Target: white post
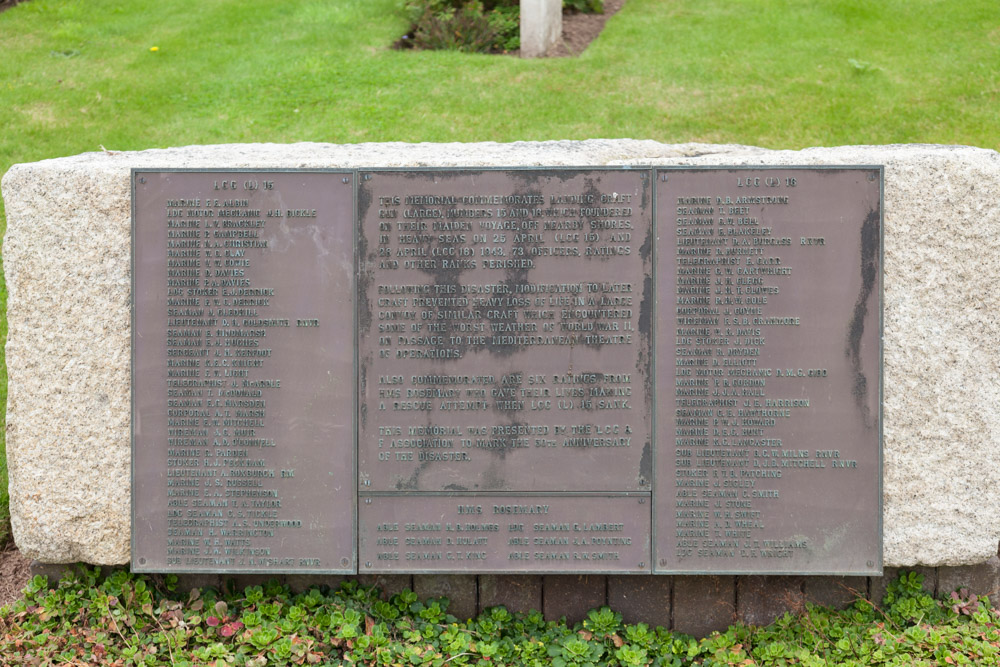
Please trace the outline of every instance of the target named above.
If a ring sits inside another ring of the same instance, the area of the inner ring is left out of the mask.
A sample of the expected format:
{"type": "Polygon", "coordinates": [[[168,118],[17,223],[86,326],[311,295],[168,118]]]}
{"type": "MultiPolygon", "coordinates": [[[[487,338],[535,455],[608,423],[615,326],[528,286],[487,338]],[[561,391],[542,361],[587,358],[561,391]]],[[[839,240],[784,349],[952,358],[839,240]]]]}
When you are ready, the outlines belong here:
{"type": "Polygon", "coordinates": [[[525,58],[544,57],[548,55],[550,50],[561,36],[562,32],[562,0],[520,0],[520,55],[525,58]]]}

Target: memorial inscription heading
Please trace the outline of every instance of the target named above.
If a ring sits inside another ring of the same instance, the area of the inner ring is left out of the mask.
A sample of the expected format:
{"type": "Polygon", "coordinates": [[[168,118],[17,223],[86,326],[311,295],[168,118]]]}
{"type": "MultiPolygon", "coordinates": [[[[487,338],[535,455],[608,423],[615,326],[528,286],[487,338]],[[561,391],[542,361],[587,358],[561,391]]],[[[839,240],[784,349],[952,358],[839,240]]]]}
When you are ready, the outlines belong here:
{"type": "Polygon", "coordinates": [[[376,169],[353,171],[133,171],[134,246],[133,401],[133,566],[142,571],[736,573],[871,574],[881,572],[881,168],[646,168],[376,169]]]}

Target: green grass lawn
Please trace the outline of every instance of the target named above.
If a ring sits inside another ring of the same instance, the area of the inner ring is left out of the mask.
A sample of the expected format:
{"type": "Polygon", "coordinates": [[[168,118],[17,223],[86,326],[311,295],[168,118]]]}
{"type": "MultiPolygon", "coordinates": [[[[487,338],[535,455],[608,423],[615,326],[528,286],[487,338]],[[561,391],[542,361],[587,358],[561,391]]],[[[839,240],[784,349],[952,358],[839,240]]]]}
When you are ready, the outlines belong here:
{"type": "MultiPolygon", "coordinates": [[[[221,142],[499,141],[628,137],[673,142],[732,142],[787,149],[816,145],[929,142],[1000,148],[1000,6],[993,0],[632,0],[609,22],[602,37],[578,59],[531,60],[441,52],[397,52],[388,47],[407,27],[398,9],[402,0],[130,0],[31,0],[0,14],[0,174],[13,164],[107,148],[121,150],[221,142]]],[[[6,400],[6,374],[2,371],[0,398],[6,400]]],[[[4,306],[0,332],[7,332],[4,306]]]]}

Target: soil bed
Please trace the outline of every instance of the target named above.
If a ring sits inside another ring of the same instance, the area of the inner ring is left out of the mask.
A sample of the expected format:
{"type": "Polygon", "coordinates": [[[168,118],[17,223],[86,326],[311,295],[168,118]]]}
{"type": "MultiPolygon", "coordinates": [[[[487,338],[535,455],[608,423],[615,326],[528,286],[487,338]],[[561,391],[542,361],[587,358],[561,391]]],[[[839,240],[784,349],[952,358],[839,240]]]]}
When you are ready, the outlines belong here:
{"type": "Polygon", "coordinates": [[[604,14],[589,14],[569,12],[564,12],[562,38],[555,46],[549,57],[572,57],[581,54],[600,34],[608,18],[615,14],[625,4],[625,0],[604,0],[604,14]]]}
{"type": "Polygon", "coordinates": [[[16,5],[27,0],[0,0],[0,13],[15,6],[16,5]]]}
{"type": "Polygon", "coordinates": [[[0,548],[0,607],[5,606],[21,598],[25,587],[30,577],[30,561],[23,557],[11,540],[6,547],[0,548]]]}

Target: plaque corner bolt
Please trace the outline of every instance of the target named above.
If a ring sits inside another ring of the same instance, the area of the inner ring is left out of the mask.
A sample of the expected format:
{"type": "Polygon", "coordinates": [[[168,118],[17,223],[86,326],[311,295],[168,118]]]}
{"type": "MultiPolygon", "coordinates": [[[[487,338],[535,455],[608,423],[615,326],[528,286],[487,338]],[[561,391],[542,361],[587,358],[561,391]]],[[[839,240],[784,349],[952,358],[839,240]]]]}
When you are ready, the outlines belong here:
{"type": "Polygon", "coordinates": [[[350,182],[350,178],[348,177],[344,177],[343,176],[342,181],[345,184],[349,184],[350,182]]]}
{"type": "Polygon", "coordinates": [[[876,178],[876,174],[874,173],[870,173],[868,176],[868,180],[871,182],[875,180],[876,178]]]}
{"type": "Polygon", "coordinates": [[[373,562],[366,562],[365,565],[365,567],[370,568],[373,566],[372,563],[373,562]]]}
{"type": "Polygon", "coordinates": [[[140,184],[144,184],[146,183],[146,179],[144,177],[140,176],[139,179],[138,178],[140,184]]]}

